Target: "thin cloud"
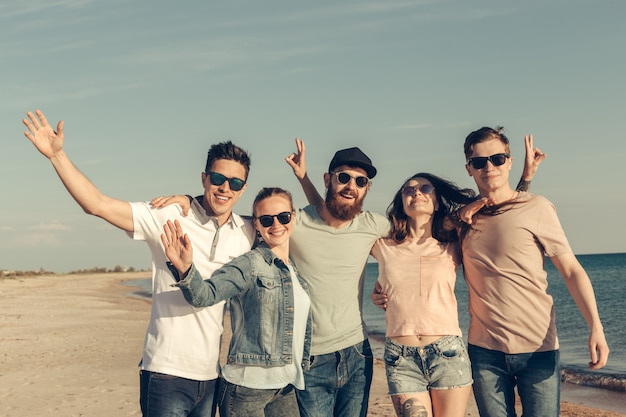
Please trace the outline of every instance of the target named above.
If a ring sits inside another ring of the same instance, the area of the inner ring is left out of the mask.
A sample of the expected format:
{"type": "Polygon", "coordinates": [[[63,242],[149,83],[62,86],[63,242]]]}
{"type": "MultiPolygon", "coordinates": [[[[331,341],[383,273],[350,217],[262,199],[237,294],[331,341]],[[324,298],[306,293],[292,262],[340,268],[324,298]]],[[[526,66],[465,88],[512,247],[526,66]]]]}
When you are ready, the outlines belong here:
{"type": "Polygon", "coordinates": [[[59,221],[54,220],[46,223],[40,223],[29,226],[26,227],[26,230],[35,231],[62,231],[71,230],[71,228],[59,222],[59,221]]]}
{"type": "Polygon", "coordinates": [[[93,3],[93,0],[70,0],[46,1],[47,0],[23,2],[25,1],[7,1],[5,0],[0,8],[0,18],[6,18],[30,14],[42,13],[49,9],[63,7],[67,8],[82,7],[90,3],[93,3]]]}
{"type": "Polygon", "coordinates": [[[29,248],[45,246],[46,247],[52,246],[56,246],[63,243],[55,234],[51,233],[24,233],[14,237],[13,241],[14,245],[18,247],[25,247],[29,248]]]}

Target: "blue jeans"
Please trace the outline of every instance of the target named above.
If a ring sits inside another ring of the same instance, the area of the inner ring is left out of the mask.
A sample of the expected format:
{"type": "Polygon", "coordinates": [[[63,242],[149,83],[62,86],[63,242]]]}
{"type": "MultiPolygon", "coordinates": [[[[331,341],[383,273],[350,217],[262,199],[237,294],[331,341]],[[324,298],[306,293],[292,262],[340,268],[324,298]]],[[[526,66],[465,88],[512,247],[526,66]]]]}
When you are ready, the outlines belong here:
{"type": "Polygon", "coordinates": [[[516,385],[521,402],[524,416],[541,417],[558,417],[560,410],[560,387],[559,350],[514,354],[507,354],[503,352],[485,349],[469,344],[468,351],[471,362],[474,382],[473,389],[479,412],[481,417],[502,416],[515,417],[515,394],[514,389],[516,385]]]}
{"type": "Polygon", "coordinates": [[[215,411],[214,396],[217,384],[217,379],[204,381],[199,381],[142,370],[140,374],[140,404],[143,417],[215,417],[215,411]]]}
{"type": "Polygon", "coordinates": [[[305,389],[296,391],[301,417],[365,417],[367,414],[369,395],[373,372],[373,356],[368,339],[358,344],[333,353],[311,356],[311,364],[310,369],[304,371],[305,389]]]}
{"type": "Polygon", "coordinates": [[[220,413],[220,417],[284,417],[291,416],[295,417],[299,416],[298,404],[296,399],[295,388],[291,385],[278,389],[254,389],[232,384],[221,377],[218,392],[218,401],[220,413]]]}
{"type": "Polygon", "coordinates": [[[398,343],[386,337],[384,357],[389,393],[391,395],[426,392],[432,389],[450,389],[472,385],[472,380],[470,363],[463,339],[459,336],[450,335],[444,336],[433,343],[421,347],[407,346],[398,343]]]}

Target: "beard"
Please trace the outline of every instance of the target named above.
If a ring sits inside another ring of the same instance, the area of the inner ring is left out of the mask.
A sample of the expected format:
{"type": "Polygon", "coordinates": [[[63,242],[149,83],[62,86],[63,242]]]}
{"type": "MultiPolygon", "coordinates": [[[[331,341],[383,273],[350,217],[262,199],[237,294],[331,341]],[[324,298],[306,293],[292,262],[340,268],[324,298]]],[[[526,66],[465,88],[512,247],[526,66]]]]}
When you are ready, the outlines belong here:
{"type": "Polygon", "coordinates": [[[351,220],[355,217],[362,211],[362,207],[364,196],[359,198],[357,193],[352,194],[355,198],[352,203],[339,202],[338,194],[332,186],[327,189],[325,200],[326,207],[332,216],[340,220],[346,221],[351,220]]]}

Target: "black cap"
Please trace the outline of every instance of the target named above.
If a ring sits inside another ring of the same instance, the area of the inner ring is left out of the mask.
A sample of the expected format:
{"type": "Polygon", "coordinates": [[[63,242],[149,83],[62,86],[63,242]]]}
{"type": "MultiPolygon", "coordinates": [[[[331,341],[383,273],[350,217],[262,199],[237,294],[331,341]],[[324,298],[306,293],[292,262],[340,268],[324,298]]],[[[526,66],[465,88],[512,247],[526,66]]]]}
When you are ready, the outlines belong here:
{"type": "Polygon", "coordinates": [[[344,165],[361,167],[366,171],[368,178],[373,179],[377,173],[377,169],[372,165],[371,159],[357,147],[350,148],[337,151],[330,163],[329,168],[329,172],[331,172],[338,166],[344,165]]]}

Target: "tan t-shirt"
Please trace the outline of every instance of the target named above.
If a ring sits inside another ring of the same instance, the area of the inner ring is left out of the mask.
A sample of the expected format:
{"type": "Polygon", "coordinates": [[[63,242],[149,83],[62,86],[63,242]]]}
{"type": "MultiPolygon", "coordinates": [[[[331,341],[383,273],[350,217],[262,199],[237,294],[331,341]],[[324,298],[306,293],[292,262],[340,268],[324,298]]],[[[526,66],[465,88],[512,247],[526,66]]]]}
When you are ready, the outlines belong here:
{"type": "Polygon", "coordinates": [[[456,279],[456,270],[460,260],[458,245],[454,243],[441,243],[432,237],[420,244],[403,242],[399,244],[390,239],[379,239],[372,249],[372,256],[377,259],[379,272],[378,281],[389,300],[386,312],[387,337],[422,335],[451,335],[462,336],[458,318],[457,302],[454,291],[456,279]]]}
{"type": "Polygon", "coordinates": [[[544,269],[545,255],[549,257],[573,252],[559,222],[554,205],[544,197],[522,192],[505,211],[497,215],[477,215],[472,230],[462,242],[464,273],[468,285],[470,321],[468,342],[474,345],[511,354],[553,350],[558,348],[558,344],[552,295],[548,294],[547,274],[544,269]]]}

